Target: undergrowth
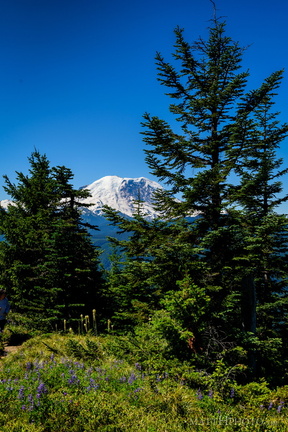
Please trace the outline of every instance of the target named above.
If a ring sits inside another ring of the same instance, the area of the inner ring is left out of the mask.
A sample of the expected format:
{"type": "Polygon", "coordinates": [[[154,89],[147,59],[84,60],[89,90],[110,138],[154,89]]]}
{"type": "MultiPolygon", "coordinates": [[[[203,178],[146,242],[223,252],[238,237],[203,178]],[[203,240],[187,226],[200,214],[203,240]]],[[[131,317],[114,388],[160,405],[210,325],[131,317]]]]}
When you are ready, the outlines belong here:
{"type": "MultiPolygon", "coordinates": [[[[264,380],[241,386],[232,381],[227,381],[225,386],[216,385],[222,372],[220,364],[218,370],[218,376],[211,377],[180,364],[165,362],[165,367],[161,366],[161,351],[153,364],[153,355],[145,361],[144,354],[139,355],[139,346],[129,352],[124,350],[125,341],[111,335],[104,337],[50,334],[37,336],[28,340],[14,353],[1,360],[0,383],[0,398],[1,402],[0,421],[0,432],[91,432],[95,431],[140,432],[225,431],[254,431],[258,432],[271,431],[283,432],[288,430],[287,414],[288,410],[288,387],[270,390],[264,380]]],[[[128,346],[132,342],[127,340],[128,346]]]]}

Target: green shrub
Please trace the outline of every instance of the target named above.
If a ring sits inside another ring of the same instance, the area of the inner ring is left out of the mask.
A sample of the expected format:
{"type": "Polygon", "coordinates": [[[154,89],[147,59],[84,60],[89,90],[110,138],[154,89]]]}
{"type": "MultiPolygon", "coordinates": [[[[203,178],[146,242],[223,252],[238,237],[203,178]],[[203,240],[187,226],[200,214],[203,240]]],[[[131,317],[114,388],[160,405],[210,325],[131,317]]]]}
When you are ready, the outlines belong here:
{"type": "Polygon", "coordinates": [[[25,342],[18,351],[1,360],[2,366],[0,373],[0,398],[1,402],[0,423],[0,432],[106,432],[110,431],[119,432],[188,432],[201,431],[208,432],[223,431],[286,432],[288,428],[287,414],[288,410],[288,386],[271,391],[265,381],[255,382],[244,386],[236,385],[224,364],[220,364],[216,367],[214,376],[195,370],[189,365],[176,363],[166,357],[163,367],[159,367],[161,360],[165,359],[166,348],[165,344],[160,343],[160,351],[156,352],[156,342],[151,335],[147,340],[147,346],[140,346],[147,339],[147,332],[132,335],[120,338],[111,335],[104,338],[89,336],[51,334],[38,336],[25,342]],[[117,358],[117,345],[122,347],[117,358]],[[134,347],[130,353],[128,347],[134,347]]]}

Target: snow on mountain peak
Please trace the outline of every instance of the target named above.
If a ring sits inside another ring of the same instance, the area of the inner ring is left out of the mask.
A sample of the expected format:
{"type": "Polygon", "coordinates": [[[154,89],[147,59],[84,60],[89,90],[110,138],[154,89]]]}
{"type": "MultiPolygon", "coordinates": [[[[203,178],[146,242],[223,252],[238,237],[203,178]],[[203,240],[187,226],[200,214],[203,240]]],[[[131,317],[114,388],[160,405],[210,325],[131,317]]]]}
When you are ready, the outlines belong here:
{"type": "Polygon", "coordinates": [[[123,178],[116,176],[106,176],[82,188],[88,190],[92,196],[82,201],[85,203],[92,204],[88,211],[98,214],[102,214],[102,209],[103,205],[107,205],[128,216],[132,216],[135,211],[135,200],[140,199],[143,203],[143,211],[149,218],[153,218],[157,215],[153,207],[153,194],[156,189],[162,188],[158,183],[143,177],[135,178],[123,178]]]}
{"type": "Polygon", "coordinates": [[[13,205],[13,202],[11,200],[5,199],[3,200],[1,200],[0,203],[0,207],[1,207],[5,210],[7,210],[9,205],[13,205]]]}
{"type": "MultiPolygon", "coordinates": [[[[124,214],[131,217],[135,212],[135,201],[140,199],[143,203],[141,208],[144,214],[147,219],[153,219],[158,215],[153,208],[153,195],[157,188],[163,189],[161,185],[156,182],[143,177],[135,178],[122,178],[118,176],[106,176],[95,181],[89,185],[83,187],[80,189],[86,189],[90,192],[91,196],[83,200],[83,204],[91,204],[91,207],[83,209],[85,213],[90,212],[99,215],[103,215],[103,205],[107,205],[124,214]]],[[[9,204],[13,204],[13,202],[9,200],[2,200],[0,203],[0,207],[6,210],[9,204]]]]}

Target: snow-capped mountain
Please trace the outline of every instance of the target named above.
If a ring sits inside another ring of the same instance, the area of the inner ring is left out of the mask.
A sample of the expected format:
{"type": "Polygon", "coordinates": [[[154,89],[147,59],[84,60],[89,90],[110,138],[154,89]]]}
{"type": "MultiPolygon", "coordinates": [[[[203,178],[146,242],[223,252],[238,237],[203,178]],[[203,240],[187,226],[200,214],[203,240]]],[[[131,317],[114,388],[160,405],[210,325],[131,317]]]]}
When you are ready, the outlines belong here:
{"type": "Polygon", "coordinates": [[[82,188],[87,189],[92,196],[82,201],[83,203],[92,204],[88,211],[98,215],[102,215],[102,211],[103,205],[107,205],[124,214],[131,217],[135,211],[135,201],[140,199],[142,202],[141,209],[148,219],[153,219],[158,215],[153,208],[153,195],[156,190],[162,187],[156,182],[143,177],[135,178],[123,178],[116,176],[106,176],[82,188]]]}
{"type": "Polygon", "coordinates": [[[5,200],[1,200],[0,202],[0,206],[4,209],[6,210],[8,208],[8,204],[9,205],[14,203],[10,200],[6,199],[5,200]]]}
{"type": "MultiPolygon", "coordinates": [[[[84,213],[88,213],[100,216],[103,214],[103,205],[107,205],[127,216],[131,217],[135,211],[135,201],[140,199],[143,203],[141,209],[148,219],[153,219],[158,215],[153,208],[153,193],[162,186],[156,182],[143,177],[135,178],[123,178],[116,176],[106,176],[80,189],[86,189],[90,192],[91,196],[83,201],[83,204],[91,204],[90,208],[85,208],[84,213]]],[[[5,199],[5,200],[0,201],[1,208],[7,209],[8,205],[13,203],[12,201],[5,199]]]]}
{"type": "MultiPolygon", "coordinates": [[[[88,222],[89,224],[98,226],[99,231],[89,230],[92,236],[92,242],[102,250],[101,260],[105,267],[109,267],[109,259],[108,259],[110,248],[107,236],[117,237],[123,239],[128,237],[129,233],[118,235],[118,228],[111,225],[104,216],[102,209],[104,204],[108,205],[130,218],[135,212],[135,201],[140,199],[143,203],[141,209],[148,219],[154,219],[157,215],[153,208],[153,194],[157,189],[162,188],[159,184],[144,177],[136,178],[123,178],[116,176],[106,176],[80,189],[87,189],[92,196],[82,201],[84,203],[92,205],[88,208],[84,207],[82,217],[84,222],[88,222]]],[[[12,201],[5,199],[0,202],[2,208],[7,209],[9,204],[13,204],[12,201]]]]}

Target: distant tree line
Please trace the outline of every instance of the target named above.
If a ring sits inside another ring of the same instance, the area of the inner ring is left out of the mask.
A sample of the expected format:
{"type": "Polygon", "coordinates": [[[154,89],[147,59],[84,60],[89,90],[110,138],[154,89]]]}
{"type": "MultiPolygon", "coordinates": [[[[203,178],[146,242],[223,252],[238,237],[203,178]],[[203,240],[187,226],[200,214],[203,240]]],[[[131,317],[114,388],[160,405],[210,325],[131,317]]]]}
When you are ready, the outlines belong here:
{"type": "Polygon", "coordinates": [[[168,347],[166,356],[172,356],[198,369],[213,371],[220,360],[227,367],[240,366],[242,380],[263,376],[275,385],[287,379],[287,277],[288,273],[287,234],[287,216],[277,213],[278,206],[287,200],[288,196],[281,196],[283,176],[288,170],[282,168],[282,160],[277,157],[277,149],[288,133],[288,125],[278,122],[278,113],[273,111],[275,94],[283,75],[282,71],[273,72],[257,90],[246,91],[249,73],[241,71],[243,49],[226,34],[225,22],[214,18],[207,40],[200,39],[191,45],[185,40],[183,29],[175,28],[175,66],[156,53],[156,61],[160,83],[168,89],[166,94],[173,100],[169,107],[176,120],[171,126],[164,120],[146,113],[143,120],[146,160],[152,174],[167,184],[167,189],[156,192],[156,208],[163,216],[150,222],[146,219],[139,200],[136,204],[134,218],[128,219],[106,206],[106,218],[122,232],[131,233],[128,240],[110,239],[113,248],[110,270],[104,272],[99,265],[99,251],[95,248],[81,218],[81,200],[89,192],[76,190],[71,186],[72,172],[64,167],[50,168],[48,159],[35,151],[30,158],[30,175],[17,174],[18,184],[12,184],[7,177],[5,190],[16,204],[1,212],[0,226],[4,239],[0,246],[1,283],[11,294],[15,310],[25,314],[32,313],[49,321],[87,311],[93,304],[102,320],[112,320],[114,332],[118,334],[142,330],[165,339],[168,347]],[[181,201],[174,199],[175,194],[181,194],[181,201]]]}

